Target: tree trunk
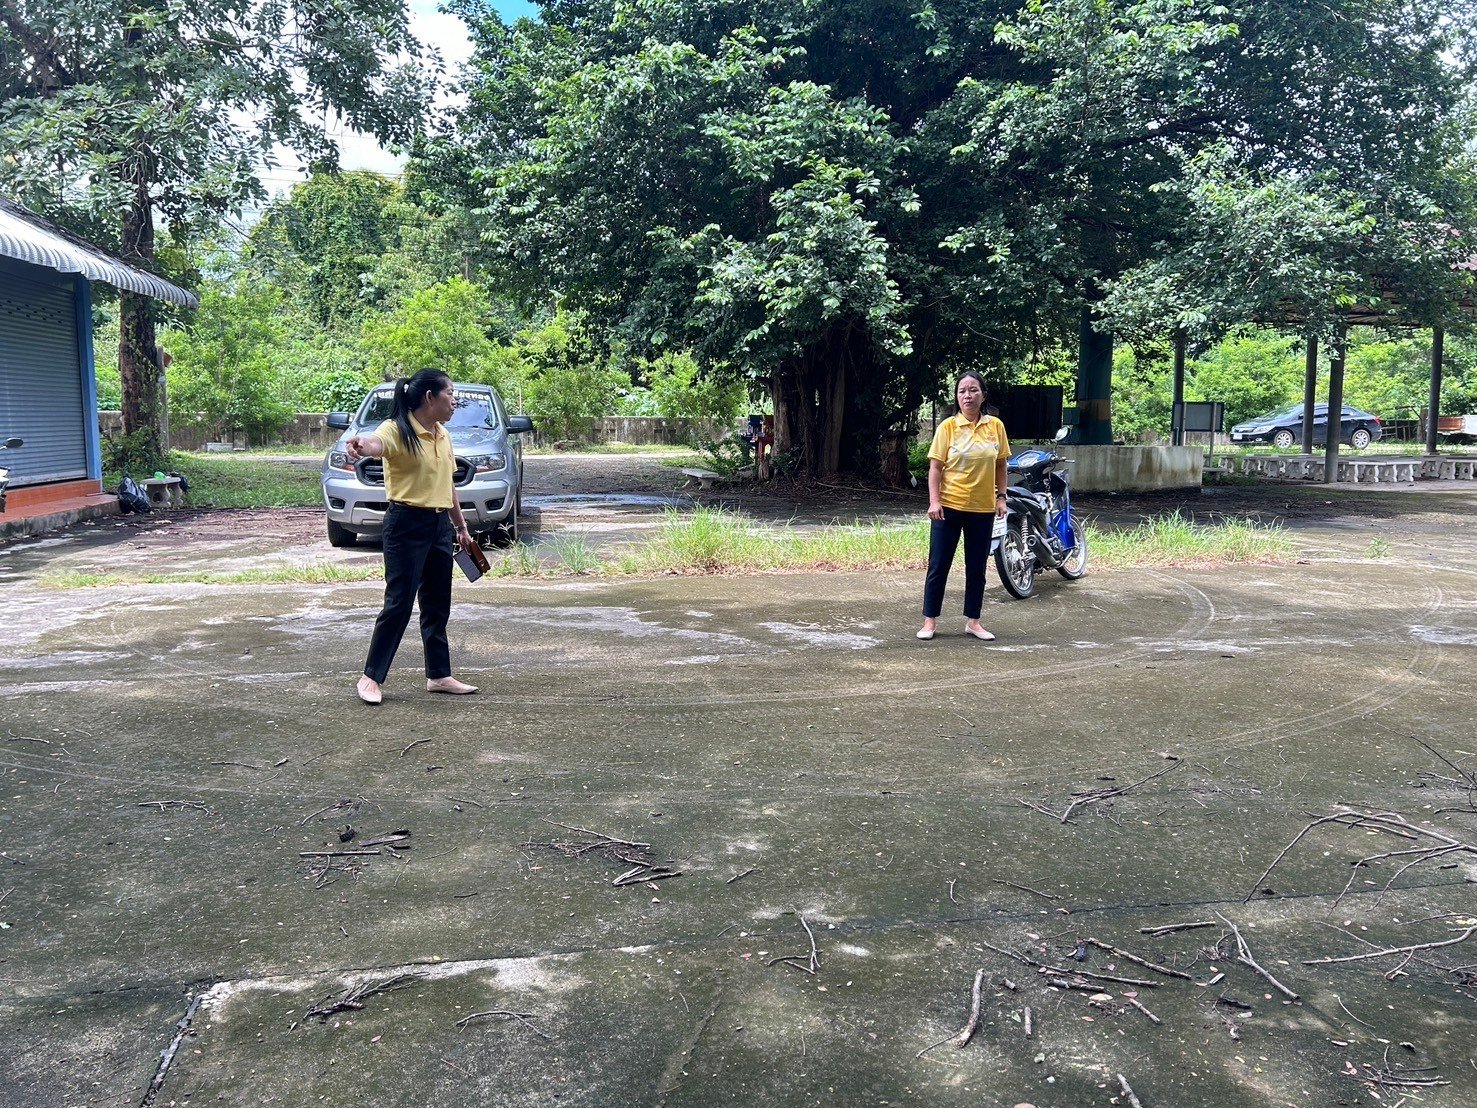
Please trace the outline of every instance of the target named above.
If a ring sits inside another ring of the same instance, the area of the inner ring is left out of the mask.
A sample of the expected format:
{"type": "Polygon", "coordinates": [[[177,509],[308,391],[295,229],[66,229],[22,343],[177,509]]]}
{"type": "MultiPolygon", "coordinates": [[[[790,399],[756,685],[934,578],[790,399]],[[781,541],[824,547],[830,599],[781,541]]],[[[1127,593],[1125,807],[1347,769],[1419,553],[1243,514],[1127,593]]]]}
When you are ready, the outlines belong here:
{"type": "MultiPolygon", "coordinates": [[[[163,439],[160,416],[162,387],[152,298],[127,291],[120,293],[120,323],[119,364],[122,398],[121,410],[123,435],[132,439],[133,451],[157,457],[162,451],[163,439]]],[[[130,263],[152,272],[155,259],[155,236],[150,188],[152,164],[149,153],[137,145],[119,167],[121,179],[132,188],[132,201],[123,214],[120,257],[130,263]]],[[[141,41],[141,30],[131,27],[124,37],[129,46],[137,50],[141,41]]],[[[142,67],[134,69],[141,96],[147,97],[147,77],[142,67]]]]}
{"type": "Polygon", "coordinates": [[[856,350],[865,347],[866,334],[850,324],[835,327],[779,367],[769,382],[775,415],[775,456],[790,454],[796,472],[817,479],[835,476],[850,459],[842,446],[854,432],[847,417],[852,394],[866,382],[857,372],[856,350]]]}

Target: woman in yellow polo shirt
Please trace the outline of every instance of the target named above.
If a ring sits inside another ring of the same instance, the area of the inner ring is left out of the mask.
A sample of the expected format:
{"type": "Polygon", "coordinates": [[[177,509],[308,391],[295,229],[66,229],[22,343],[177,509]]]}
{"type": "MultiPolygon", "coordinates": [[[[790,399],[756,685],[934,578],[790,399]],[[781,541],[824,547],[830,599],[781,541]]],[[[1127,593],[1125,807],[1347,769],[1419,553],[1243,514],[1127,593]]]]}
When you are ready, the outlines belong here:
{"type": "Polygon", "coordinates": [[[391,416],[369,434],[350,437],[344,446],[351,462],[367,456],[383,459],[388,506],[382,531],[386,583],[383,608],[376,621],[365,667],[356,689],[361,700],[375,706],[382,702],[382,688],[418,597],[428,691],[464,695],[478,692],[477,688],[453,678],[446,629],[449,616],[455,543],[467,550],[472,542],[454,488],[455,465],[449,435],[443,424],[450,419],[455,405],[452,381],[443,371],[424,369],[396,382],[391,416]]]}
{"type": "Polygon", "coordinates": [[[985,389],[983,378],[973,370],[962,373],[955,389],[959,412],[938,425],[929,452],[929,481],[930,555],[925,587],[922,627],[916,637],[925,640],[934,638],[949,572],[962,533],[965,551],[965,592],[963,609],[966,635],[988,642],[996,637],[980,625],[986,564],[995,520],[1006,515],[1007,460],[1011,451],[1002,421],[984,413],[985,389]]]}

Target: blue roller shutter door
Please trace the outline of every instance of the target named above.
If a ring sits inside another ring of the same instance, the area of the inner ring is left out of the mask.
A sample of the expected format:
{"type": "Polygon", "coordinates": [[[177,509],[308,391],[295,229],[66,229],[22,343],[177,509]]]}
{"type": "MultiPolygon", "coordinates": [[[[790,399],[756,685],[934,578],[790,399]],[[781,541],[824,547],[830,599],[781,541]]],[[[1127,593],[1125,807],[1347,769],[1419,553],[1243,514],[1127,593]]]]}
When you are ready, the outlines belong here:
{"type": "Polygon", "coordinates": [[[12,485],[17,486],[87,477],[86,411],[83,393],[73,284],[68,278],[29,267],[24,275],[9,267],[0,268],[0,436],[18,435],[26,441],[22,449],[5,455],[12,468],[12,485]]]}

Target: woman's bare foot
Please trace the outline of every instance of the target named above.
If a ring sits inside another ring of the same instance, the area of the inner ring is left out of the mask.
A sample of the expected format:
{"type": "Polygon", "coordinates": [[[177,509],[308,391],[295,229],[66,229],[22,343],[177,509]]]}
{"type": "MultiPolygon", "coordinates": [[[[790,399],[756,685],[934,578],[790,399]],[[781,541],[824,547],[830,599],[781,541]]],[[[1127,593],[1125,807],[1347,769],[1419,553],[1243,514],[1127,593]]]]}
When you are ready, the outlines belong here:
{"type": "Polygon", "coordinates": [[[382,703],[382,692],[380,684],[367,676],[361,676],[357,685],[357,693],[361,701],[369,705],[376,706],[382,703]]]}
{"type": "Polygon", "coordinates": [[[442,693],[454,695],[468,695],[478,693],[477,687],[460,681],[452,677],[427,680],[427,691],[435,693],[442,693]]]}

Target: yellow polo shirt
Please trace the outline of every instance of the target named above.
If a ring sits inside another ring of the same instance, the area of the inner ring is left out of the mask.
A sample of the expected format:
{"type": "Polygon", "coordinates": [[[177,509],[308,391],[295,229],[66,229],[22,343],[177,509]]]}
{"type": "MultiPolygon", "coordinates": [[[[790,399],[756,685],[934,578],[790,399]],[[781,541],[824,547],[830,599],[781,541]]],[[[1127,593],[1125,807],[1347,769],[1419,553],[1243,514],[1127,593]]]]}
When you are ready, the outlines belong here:
{"type": "Polygon", "coordinates": [[[996,492],[995,475],[998,458],[1009,456],[1010,450],[1005,428],[998,418],[986,415],[971,423],[960,414],[939,423],[927,457],[942,463],[941,500],[944,506],[958,510],[977,512],[994,512],[996,492]]]}
{"type": "Polygon", "coordinates": [[[373,432],[383,443],[383,459],[387,499],[426,508],[449,509],[452,505],[455,464],[448,433],[437,423],[433,432],[425,430],[411,414],[408,419],[418,435],[420,452],[412,455],[406,448],[394,420],[385,420],[373,432]]]}

